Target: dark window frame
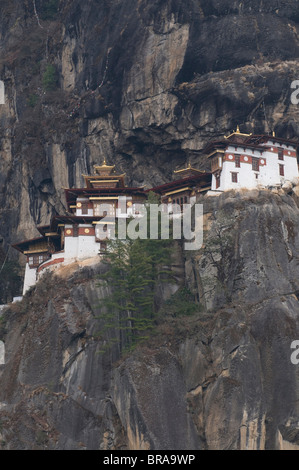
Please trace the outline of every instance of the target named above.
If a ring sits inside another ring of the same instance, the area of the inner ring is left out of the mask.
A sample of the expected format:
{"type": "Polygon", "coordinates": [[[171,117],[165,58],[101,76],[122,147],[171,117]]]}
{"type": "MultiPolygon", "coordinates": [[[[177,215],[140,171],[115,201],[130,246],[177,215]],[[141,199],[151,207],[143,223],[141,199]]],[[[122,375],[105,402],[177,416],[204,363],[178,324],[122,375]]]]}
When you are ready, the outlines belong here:
{"type": "Polygon", "coordinates": [[[236,172],[231,172],[231,177],[232,183],[238,183],[238,173],[236,172]]]}
{"type": "Polygon", "coordinates": [[[78,237],[79,235],[79,228],[77,224],[73,226],[73,237],[78,237]]]}
{"type": "Polygon", "coordinates": [[[259,158],[257,157],[252,157],[252,170],[256,172],[259,172],[259,158]]]}
{"type": "Polygon", "coordinates": [[[50,257],[48,253],[44,253],[46,254],[33,254],[28,256],[28,264],[30,268],[36,268],[41,264],[50,259],[50,257]],[[32,258],[32,262],[30,262],[30,258],[32,258]],[[42,258],[42,260],[39,259],[42,258]]]}
{"type": "Polygon", "coordinates": [[[278,148],[278,159],[281,161],[285,160],[284,159],[284,152],[283,148],[278,148]]]}
{"type": "Polygon", "coordinates": [[[82,203],[81,209],[82,213],[82,215],[88,215],[88,203],[82,203]]]}

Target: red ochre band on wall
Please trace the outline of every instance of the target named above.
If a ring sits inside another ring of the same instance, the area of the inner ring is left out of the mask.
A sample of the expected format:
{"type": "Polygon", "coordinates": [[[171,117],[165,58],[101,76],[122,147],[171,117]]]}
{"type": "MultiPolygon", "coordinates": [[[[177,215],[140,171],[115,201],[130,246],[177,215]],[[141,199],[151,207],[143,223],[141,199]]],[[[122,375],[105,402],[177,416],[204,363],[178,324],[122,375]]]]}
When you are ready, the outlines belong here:
{"type": "MultiPolygon", "coordinates": [[[[95,236],[95,228],[93,227],[80,227],[79,226],[78,231],[76,236],[95,236]]],[[[69,228],[65,229],[65,237],[74,237],[74,229],[72,228],[69,228]]]]}
{"type": "Polygon", "coordinates": [[[81,236],[95,236],[95,228],[93,227],[88,228],[84,228],[80,227],[78,231],[78,235],[81,236]]]}
{"type": "Polygon", "coordinates": [[[45,264],[39,267],[37,271],[38,273],[42,271],[44,269],[50,266],[64,262],[64,258],[60,258],[52,260],[45,264]]]}
{"type": "MultiPolygon", "coordinates": [[[[259,161],[259,165],[262,166],[266,166],[267,163],[265,158],[260,156],[250,156],[241,154],[240,157],[240,163],[243,163],[252,164],[252,158],[257,158],[259,161]]],[[[223,161],[234,162],[235,162],[235,154],[233,153],[226,153],[223,158],[223,161]],[[231,156],[234,158],[229,158],[229,156],[231,156]]],[[[236,155],[239,156],[239,155],[240,154],[236,155]]]]}

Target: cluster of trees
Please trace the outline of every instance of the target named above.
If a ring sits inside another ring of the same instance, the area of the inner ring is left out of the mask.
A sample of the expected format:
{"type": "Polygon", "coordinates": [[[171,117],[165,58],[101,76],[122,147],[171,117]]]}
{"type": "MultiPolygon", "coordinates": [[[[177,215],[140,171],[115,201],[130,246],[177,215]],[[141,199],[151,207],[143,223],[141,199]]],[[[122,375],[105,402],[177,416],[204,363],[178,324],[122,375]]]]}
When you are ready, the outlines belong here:
{"type": "Polygon", "coordinates": [[[5,304],[11,301],[16,294],[21,291],[22,281],[22,277],[20,271],[20,266],[16,261],[8,259],[1,249],[0,254],[0,304],[5,304]]]}
{"type": "MultiPolygon", "coordinates": [[[[173,276],[171,268],[171,259],[174,247],[173,240],[150,239],[149,234],[147,239],[125,240],[112,240],[108,241],[106,260],[109,266],[107,274],[103,276],[100,282],[102,286],[108,286],[109,294],[103,299],[101,304],[102,310],[100,318],[101,322],[101,338],[106,341],[106,347],[110,348],[112,344],[117,343],[121,352],[133,349],[137,343],[147,339],[154,326],[155,317],[157,312],[157,292],[159,284],[166,282],[173,282],[173,276]]],[[[149,203],[153,201],[150,197],[149,203]]]]}
{"type": "Polygon", "coordinates": [[[158,284],[165,281],[170,282],[172,277],[170,266],[172,247],[171,242],[163,240],[138,240],[117,240],[109,242],[107,260],[109,267],[107,274],[102,277],[101,284],[108,287],[110,293],[102,300],[101,326],[101,336],[106,342],[106,347],[110,348],[112,344],[117,343],[121,352],[132,349],[140,342],[148,338],[149,333],[153,329],[156,311],[156,297],[158,284]]]}

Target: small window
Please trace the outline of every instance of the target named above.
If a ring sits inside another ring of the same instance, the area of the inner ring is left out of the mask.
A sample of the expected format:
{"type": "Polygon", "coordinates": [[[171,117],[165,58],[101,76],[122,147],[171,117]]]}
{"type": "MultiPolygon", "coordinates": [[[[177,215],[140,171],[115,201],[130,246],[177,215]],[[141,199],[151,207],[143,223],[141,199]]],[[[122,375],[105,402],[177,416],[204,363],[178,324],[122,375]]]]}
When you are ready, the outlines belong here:
{"type": "Polygon", "coordinates": [[[233,183],[237,183],[238,181],[238,173],[234,172],[231,173],[232,181],[233,183]]]}
{"type": "Polygon", "coordinates": [[[216,177],[216,189],[220,187],[220,177],[218,174],[216,177]]]}
{"type": "Polygon", "coordinates": [[[114,216],[115,214],[115,209],[116,207],[114,203],[110,204],[109,205],[109,215],[114,216]]]}
{"type": "Polygon", "coordinates": [[[255,157],[252,157],[252,170],[255,171],[259,171],[259,159],[255,157]]]}
{"type": "Polygon", "coordinates": [[[255,178],[258,179],[258,173],[255,173],[255,178]]]}
{"type": "Polygon", "coordinates": [[[279,164],[279,172],[280,176],[284,176],[284,165],[279,164]]]}
{"type": "Polygon", "coordinates": [[[278,151],[278,159],[280,160],[284,160],[284,153],[282,148],[279,148],[278,151]]]}
{"type": "Polygon", "coordinates": [[[40,264],[49,259],[49,255],[47,254],[39,254],[41,255],[37,255],[31,256],[29,257],[28,261],[30,268],[37,268],[40,264]]]}
{"type": "Polygon", "coordinates": [[[186,196],[185,195],[184,200],[185,204],[189,203],[188,202],[188,197],[186,196]]]}
{"type": "Polygon", "coordinates": [[[235,155],[235,167],[240,168],[240,155],[235,155]]]}
{"type": "Polygon", "coordinates": [[[87,215],[88,213],[88,203],[82,203],[82,215],[87,215]]]}

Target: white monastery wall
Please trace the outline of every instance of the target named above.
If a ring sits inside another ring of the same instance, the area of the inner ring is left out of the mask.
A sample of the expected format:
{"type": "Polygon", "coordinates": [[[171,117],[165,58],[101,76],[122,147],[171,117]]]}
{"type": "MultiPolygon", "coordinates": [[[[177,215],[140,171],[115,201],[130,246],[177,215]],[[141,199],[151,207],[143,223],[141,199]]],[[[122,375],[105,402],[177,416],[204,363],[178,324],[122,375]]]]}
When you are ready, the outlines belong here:
{"type": "Polygon", "coordinates": [[[98,254],[100,246],[100,244],[95,241],[95,236],[79,236],[78,239],[78,249],[77,256],[80,260],[81,259],[92,257],[98,254]]]}
{"type": "Polygon", "coordinates": [[[25,274],[24,278],[23,295],[27,292],[28,289],[36,284],[36,274],[37,270],[29,267],[28,263],[26,263],[25,274]]]}
{"type": "MultiPolygon", "coordinates": [[[[64,247],[64,254],[65,260],[70,259],[76,258],[77,256],[78,250],[78,246],[79,240],[78,242],[79,237],[67,236],[65,236],[64,247]]],[[[73,229],[71,225],[66,225],[65,228],[65,233],[69,228],[69,230],[73,229]]]]}
{"type": "Polygon", "coordinates": [[[4,341],[0,341],[0,365],[6,364],[5,363],[5,346],[3,342],[4,341]]]}
{"type": "Polygon", "coordinates": [[[246,188],[252,189],[260,185],[264,187],[276,185],[281,185],[286,181],[292,181],[299,176],[298,169],[297,159],[295,155],[295,148],[284,145],[279,147],[284,149],[284,153],[283,160],[279,160],[277,151],[273,148],[268,150],[266,148],[262,153],[257,150],[251,149],[246,149],[245,153],[243,147],[228,146],[226,153],[223,155],[225,159],[222,164],[222,168],[220,178],[220,186],[216,189],[216,178],[213,173],[212,180],[211,190],[223,191],[231,189],[246,188]],[[253,170],[250,156],[258,158],[260,163],[258,171],[253,170]],[[242,156],[241,160],[249,160],[247,164],[246,161],[240,161],[240,167],[236,167],[234,159],[234,155],[242,156]],[[232,173],[237,173],[238,182],[232,182],[232,173]],[[284,166],[284,176],[280,175],[280,165],[284,166]]]}
{"type": "MultiPolygon", "coordinates": [[[[99,251],[100,246],[95,240],[95,236],[86,234],[87,235],[78,235],[77,237],[71,236],[65,236],[65,240],[64,255],[65,261],[72,259],[78,258],[82,259],[95,256],[99,251]]],[[[79,231],[81,229],[93,231],[93,226],[88,224],[80,224],[78,227],[79,231]]],[[[69,225],[65,225],[65,231],[72,230],[73,226],[69,225]]]]}

